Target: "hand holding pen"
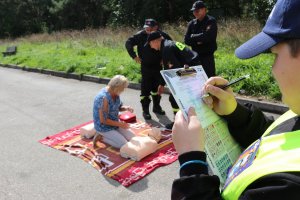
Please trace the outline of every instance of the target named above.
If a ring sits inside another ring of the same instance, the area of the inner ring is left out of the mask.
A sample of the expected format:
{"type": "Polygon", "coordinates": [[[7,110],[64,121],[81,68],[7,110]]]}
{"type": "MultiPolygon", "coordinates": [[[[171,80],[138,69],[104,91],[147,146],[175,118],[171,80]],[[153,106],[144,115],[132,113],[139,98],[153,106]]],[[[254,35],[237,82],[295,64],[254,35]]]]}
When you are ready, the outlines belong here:
{"type": "MultiPolygon", "coordinates": [[[[215,86],[220,88],[221,89],[225,90],[226,89],[232,85],[237,83],[250,77],[249,73],[248,75],[245,75],[239,78],[235,79],[224,85],[215,85],[215,86]]],[[[211,94],[207,93],[205,94],[200,98],[204,98],[210,96],[210,95],[211,94]]]]}
{"type": "Polygon", "coordinates": [[[226,115],[230,114],[235,110],[237,106],[237,102],[232,91],[232,90],[225,91],[225,89],[229,87],[231,85],[236,83],[249,77],[249,75],[247,75],[229,82],[223,78],[221,77],[212,77],[208,79],[205,85],[204,89],[207,95],[202,95],[204,96],[202,99],[207,105],[209,107],[215,111],[218,115],[226,115]]]}

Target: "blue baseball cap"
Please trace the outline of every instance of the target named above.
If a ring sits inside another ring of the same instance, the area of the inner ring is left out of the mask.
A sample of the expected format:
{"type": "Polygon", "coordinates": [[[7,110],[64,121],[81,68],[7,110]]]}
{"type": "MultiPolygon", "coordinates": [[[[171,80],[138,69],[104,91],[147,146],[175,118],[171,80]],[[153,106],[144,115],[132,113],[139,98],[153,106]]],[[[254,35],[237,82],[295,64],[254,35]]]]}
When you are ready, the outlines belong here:
{"type": "Polygon", "coordinates": [[[242,59],[246,59],[251,58],[257,55],[266,51],[280,42],[290,39],[300,39],[300,0],[278,0],[273,8],[261,33],[258,34],[243,44],[235,50],[235,54],[238,58],[242,59]]]}

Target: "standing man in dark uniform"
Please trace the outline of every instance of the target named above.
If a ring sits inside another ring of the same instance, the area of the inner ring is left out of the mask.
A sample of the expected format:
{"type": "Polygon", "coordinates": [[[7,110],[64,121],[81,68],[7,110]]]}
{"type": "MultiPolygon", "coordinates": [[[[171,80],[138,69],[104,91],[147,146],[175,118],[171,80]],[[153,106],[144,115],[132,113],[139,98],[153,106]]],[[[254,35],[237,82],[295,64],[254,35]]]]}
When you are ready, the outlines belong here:
{"type": "MultiPolygon", "coordinates": [[[[179,42],[168,40],[163,38],[160,33],[156,31],[149,34],[147,41],[147,45],[148,44],[154,49],[158,51],[160,51],[165,69],[173,68],[180,68],[188,66],[193,66],[200,65],[201,63],[200,59],[197,53],[197,52],[194,51],[185,46],[186,45],[179,42]]],[[[169,100],[171,104],[174,115],[179,111],[179,107],[176,102],[172,94],[170,94],[169,99],[169,100]]],[[[163,92],[164,88],[164,83],[159,86],[158,92],[161,94],[163,92]]],[[[174,123],[171,123],[166,125],[167,130],[168,129],[172,129],[174,123]]]]}
{"type": "Polygon", "coordinates": [[[143,117],[147,120],[152,118],[149,112],[149,106],[151,101],[150,94],[151,94],[153,102],[153,112],[161,115],[165,115],[165,111],[161,109],[160,102],[161,96],[158,92],[158,87],[163,81],[160,72],[162,68],[161,61],[161,57],[160,53],[149,47],[149,45],[145,45],[147,38],[150,33],[154,31],[158,31],[164,38],[171,40],[171,37],[166,33],[158,29],[158,23],[153,19],[146,19],[143,29],[132,36],[128,38],[125,45],[129,55],[138,63],[141,64],[141,73],[142,77],[141,84],[141,90],[140,101],[142,105],[143,111],[143,117]],[[134,46],[137,46],[137,55],[134,50],[134,46]]]}
{"type": "Polygon", "coordinates": [[[186,32],[184,40],[185,44],[189,45],[192,49],[198,53],[203,67],[208,77],[216,76],[214,53],[217,49],[217,45],[216,41],[217,35],[217,24],[215,18],[206,14],[207,13],[206,6],[203,1],[196,1],[193,5],[191,11],[193,11],[193,15],[195,16],[195,19],[191,20],[188,24],[187,32],[186,32]]]}

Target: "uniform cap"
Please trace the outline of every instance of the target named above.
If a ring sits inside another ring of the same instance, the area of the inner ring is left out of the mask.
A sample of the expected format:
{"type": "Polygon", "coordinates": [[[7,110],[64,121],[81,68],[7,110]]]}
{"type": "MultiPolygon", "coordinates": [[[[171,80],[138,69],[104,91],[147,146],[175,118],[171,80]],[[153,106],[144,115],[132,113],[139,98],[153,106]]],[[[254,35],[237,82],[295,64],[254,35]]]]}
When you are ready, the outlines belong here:
{"type": "Polygon", "coordinates": [[[206,6],[204,2],[202,1],[196,1],[193,5],[191,9],[191,11],[198,10],[199,9],[207,7],[206,6]]]}
{"type": "Polygon", "coordinates": [[[243,44],[235,50],[235,55],[241,59],[245,59],[253,57],[259,54],[264,52],[279,43],[285,40],[292,39],[300,39],[300,0],[278,0],[273,8],[273,9],[267,20],[266,24],[261,32],[243,44]]]}
{"type": "Polygon", "coordinates": [[[151,32],[148,36],[147,41],[148,45],[151,41],[162,37],[163,36],[159,33],[161,32],[155,31],[153,32],[151,32]]]}
{"type": "Polygon", "coordinates": [[[153,19],[146,19],[143,27],[144,28],[157,26],[155,25],[158,25],[157,21],[153,19]]]}

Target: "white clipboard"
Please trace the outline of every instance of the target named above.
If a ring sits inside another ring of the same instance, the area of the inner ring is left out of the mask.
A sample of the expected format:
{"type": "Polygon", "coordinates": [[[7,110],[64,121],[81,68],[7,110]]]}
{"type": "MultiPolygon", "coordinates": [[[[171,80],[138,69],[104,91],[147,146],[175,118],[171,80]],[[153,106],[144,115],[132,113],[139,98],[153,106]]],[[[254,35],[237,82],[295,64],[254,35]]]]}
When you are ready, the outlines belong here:
{"type": "Polygon", "coordinates": [[[205,132],[205,151],[207,155],[207,161],[211,170],[214,174],[219,176],[222,186],[225,182],[228,169],[234,164],[241,152],[241,148],[233,139],[229,132],[226,122],[207,106],[202,100],[203,93],[202,89],[205,83],[208,78],[203,68],[200,65],[186,68],[163,70],[162,69],[161,74],[178,105],[186,119],[188,110],[191,106],[194,107],[198,118],[205,132]]]}

